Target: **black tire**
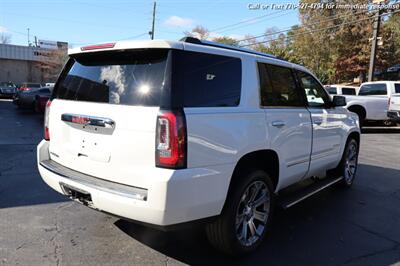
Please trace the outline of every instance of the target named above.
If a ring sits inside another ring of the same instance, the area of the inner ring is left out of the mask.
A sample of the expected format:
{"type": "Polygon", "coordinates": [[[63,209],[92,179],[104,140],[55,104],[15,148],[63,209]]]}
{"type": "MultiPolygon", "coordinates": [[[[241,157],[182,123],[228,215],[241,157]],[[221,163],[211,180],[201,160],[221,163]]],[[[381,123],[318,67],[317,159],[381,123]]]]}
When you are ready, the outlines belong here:
{"type": "Polygon", "coordinates": [[[354,138],[350,138],[347,142],[340,163],[336,169],[338,176],[343,176],[343,178],[340,182],[339,184],[343,187],[347,188],[351,187],[354,181],[357,172],[358,164],[359,144],[354,138]],[[348,161],[353,159],[352,151],[353,152],[355,152],[354,156],[354,161],[348,161]],[[350,167],[353,165],[355,167],[350,167]]]}
{"type": "Polygon", "coordinates": [[[251,252],[257,248],[262,242],[269,230],[274,208],[274,195],[272,182],[267,173],[261,170],[249,170],[240,172],[234,179],[227,197],[225,205],[221,214],[216,220],[206,226],[206,232],[209,242],[217,249],[230,255],[239,255],[251,252]],[[248,230],[249,237],[248,244],[246,239],[240,239],[238,235],[238,231],[247,238],[247,234],[243,232],[248,230]],[[268,203],[264,201],[263,194],[268,199],[268,203]],[[251,197],[254,193],[254,201],[250,202],[251,197]],[[267,208],[268,205],[268,211],[264,212],[267,208]],[[256,205],[262,202],[264,202],[260,205],[256,205]],[[265,214],[263,217],[259,214],[265,214]],[[262,217],[264,221],[259,220],[262,217]]]}
{"type": "Polygon", "coordinates": [[[39,103],[37,99],[35,99],[33,106],[35,107],[33,108],[35,112],[36,113],[40,113],[39,104],[39,103]]]}

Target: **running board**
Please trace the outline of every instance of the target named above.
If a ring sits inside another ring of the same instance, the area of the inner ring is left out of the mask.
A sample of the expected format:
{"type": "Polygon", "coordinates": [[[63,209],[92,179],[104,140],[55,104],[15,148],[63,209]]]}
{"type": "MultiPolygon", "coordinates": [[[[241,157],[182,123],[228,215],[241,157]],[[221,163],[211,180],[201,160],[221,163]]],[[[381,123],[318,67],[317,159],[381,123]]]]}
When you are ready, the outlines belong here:
{"type": "MultiPolygon", "coordinates": [[[[343,179],[343,177],[327,177],[320,180],[314,181],[310,184],[302,188],[290,193],[284,193],[279,196],[278,203],[283,209],[287,209],[293,206],[323,190],[337,183],[343,179]]],[[[288,189],[291,190],[293,189],[288,189]]]]}

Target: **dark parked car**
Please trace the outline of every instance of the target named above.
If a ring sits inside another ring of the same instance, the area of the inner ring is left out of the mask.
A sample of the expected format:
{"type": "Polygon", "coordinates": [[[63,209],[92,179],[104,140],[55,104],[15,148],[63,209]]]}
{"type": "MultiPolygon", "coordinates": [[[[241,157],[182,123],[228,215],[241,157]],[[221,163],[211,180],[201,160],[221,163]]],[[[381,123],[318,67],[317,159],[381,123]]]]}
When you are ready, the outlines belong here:
{"type": "Polygon", "coordinates": [[[387,71],[388,72],[396,72],[400,71],[400,64],[395,64],[397,65],[393,65],[393,66],[388,68],[387,71]]]}
{"type": "Polygon", "coordinates": [[[53,89],[53,87],[43,87],[36,89],[32,89],[28,91],[18,91],[15,96],[13,102],[15,104],[19,107],[22,108],[27,108],[36,109],[36,102],[35,102],[38,98],[39,97],[44,96],[44,97],[48,96],[49,97],[50,96],[53,89]]]}
{"type": "Polygon", "coordinates": [[[13,98],[16,92],[16,85],[14,83],[10,82],[0,82],[0,97],[13,98]]]}
{"type": "Polygon", "coordinates": [[[24,91],[29,91],[38,89],[42,87],[43,86],[39,83],[30,83],[24,82],[26,83],[23,83],[18,87],[17,92],[24,91]]]}

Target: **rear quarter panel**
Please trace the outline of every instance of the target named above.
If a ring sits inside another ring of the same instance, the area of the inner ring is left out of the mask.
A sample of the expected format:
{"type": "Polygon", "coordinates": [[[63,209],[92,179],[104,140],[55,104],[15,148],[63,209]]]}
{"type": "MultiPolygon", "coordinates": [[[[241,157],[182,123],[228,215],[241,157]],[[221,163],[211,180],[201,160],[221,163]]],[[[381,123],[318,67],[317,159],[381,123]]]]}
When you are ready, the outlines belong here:
{"type": "Polygon", "coordinates": [[[247,153],[267,147],[267,133],[266,129],[265,116],[263,110],[255,110],[251,111],[240,108],[231,107],[229,108],[186,108],[185,111],[187,123],[188,137],[188,167],[192,168],[223,164],[235,164],[241,157],[247,153]]]}
{"type": "Polygon", "coordinates": [[[347,103],[346,107],[349,108],[352,106],[357,105],[364,107],[366,111],[366,119],[369,120],[386,120],[387,118],[388,102],[388,97],[386,96],[346,96],[346,99],[347,103]]]}

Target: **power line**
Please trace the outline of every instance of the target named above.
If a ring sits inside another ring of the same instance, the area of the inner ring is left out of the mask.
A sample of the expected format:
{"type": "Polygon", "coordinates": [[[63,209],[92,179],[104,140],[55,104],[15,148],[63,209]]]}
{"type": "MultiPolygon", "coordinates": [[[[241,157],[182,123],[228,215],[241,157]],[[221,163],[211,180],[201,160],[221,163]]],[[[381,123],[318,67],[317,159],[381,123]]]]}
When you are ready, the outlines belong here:
{"type": "MultiPolygon", "coordinates": [[[[236,27],[231,28],[220,31],[218,32],[220,33],[233,30],[240,28],[246,27],[252,25],[267,21],[269,21],[279,17],[285,16],[289,13],[285,13],[272,17],[270,17],[262,19],[256,20],[255,22],[246,24],[244,25],[240,25],[236,27]]],[[[294,12],[297,10],[292,10],[288,12],[294,12]]]]}
{"type": "Polygon", "coordinates": [[[127,37],[122,39],[118,39],[117,41],[125,40],[134,39],[147,35],[148,35],[148,32],[144,32],[146,33],[142,33],[137,35],[127,37]]]}
{"type": "MultiPolygon", "coordinates": [[[[297,24],[285,29],[272,33],[264,34],[260,35],[243,39],[237,41],[239,42],[251,40],[274,35],[281,33],[287,32],[291,30],[295,26],[299,26],[301,25],[297,24]]],[[[307,25],[308,27],[311,26],[317,25],[334,20],[346,17],[357,15],[364,13],[365,13],[369,12],[364,10],[362,11],[350,14],[344,15],[337,15],[327,20],[324,20],[320,21],[307,25]]]]}
{"type": "MultiPolygon", "coordinates": [[[[359,19],[361,20],[356,20],[349,22],[339,24],[334,26],[323,28],[312,30],[305,32],[289,36],[285,35],[284,38],[290,38],[307,34],[315,32],[322,31],[335,28],[346,25],[352,24],[358,22],[369,20],[373,19],[375,17],[369,17],[371,18],[359,19]]],[[[281,38],[277,38],[273,39],[259,42],[251,43],[253,44],[248,44],[240,46],[241,47],[246,47],[254,45],[266,43],[278,40],[281,38]]],[[[379,17],[386,16],[392,14],[394,14],[400,12],[400,10],[398,10],[396,11],[390,12],[381,14],[379,17]]]]}
{"type": "Polygon", "coordinates": [[[281,10],[276,12],[268,14],[267,14],[260,16],[244,20],[243,21],[231,24],[216,28],[212,30],[209,31],[211,32],[217,32],[224,29],[239,25],[246,23],[253,22],[251,21],[256,21],[262,18],[271,16],[275,14],[283,12],[283,10],[281,10]]]}

